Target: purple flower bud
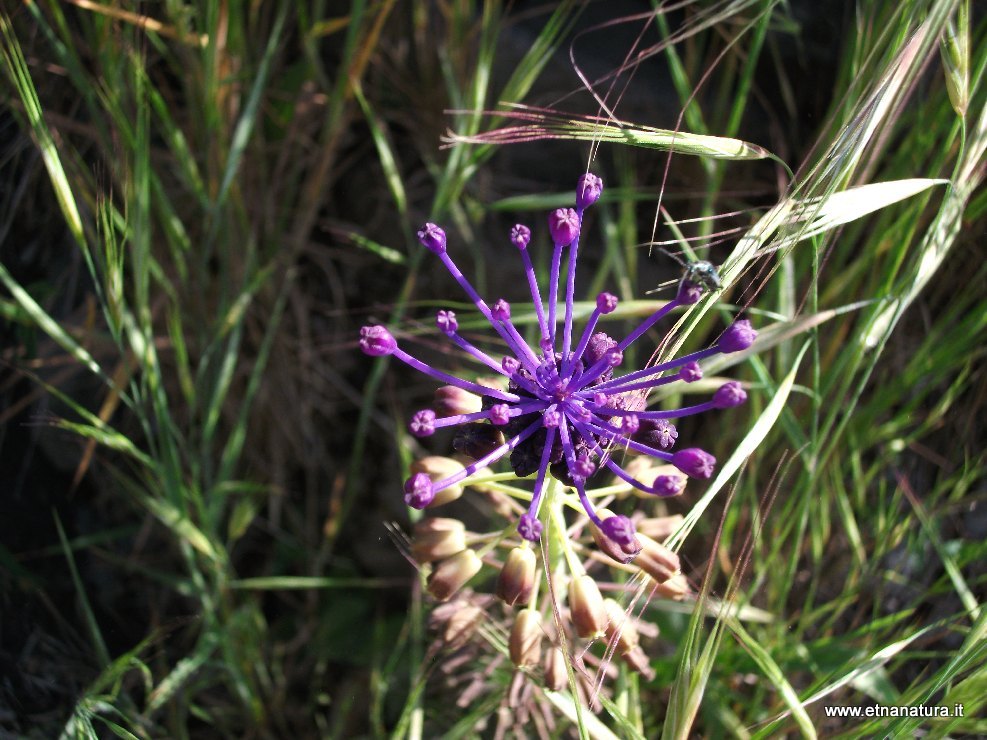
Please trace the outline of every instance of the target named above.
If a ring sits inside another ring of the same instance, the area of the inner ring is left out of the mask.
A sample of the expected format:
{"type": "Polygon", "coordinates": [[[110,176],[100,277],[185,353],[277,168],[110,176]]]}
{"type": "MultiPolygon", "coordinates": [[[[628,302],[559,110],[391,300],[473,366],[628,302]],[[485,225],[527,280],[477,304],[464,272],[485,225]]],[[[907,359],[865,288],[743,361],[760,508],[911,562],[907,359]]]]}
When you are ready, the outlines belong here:
{"type": "Polygon", "coordinates": [[[520,361],[513,357],[509,356],[505,356],[502,360],[501,366],[503,370],[508,376],[512,376],[520,369],[521,365],[520,361]]]}
{"type": "Polygon", "coordinates": [[[593,403],[598,406],[605,407],[609,399],[609,397],[604,393],[599,391],[594,393],[593,398],[593,403]]]}
{"type": "Polygon", "coordinates": [[[446,250],[446,234],[442,228],[433,223],[428,222],[417,232],[417,236],[420,243],[431,251],[437,254],[443,254],[446,250]]]}
{"type": "Polygon", "coordinates": [[[511,318],[510,305],[505,299],[498,299],[494,304],[491,310],[493,318],[500,321],[506,321],[511,318]]]}
{"type": "Polygon", "coordinates": [[[530,513],[526,513],[519,518],[517,529],[520,536],[524,539],[531,542],[538,542],[542,529],[542,524],[535,516],[530,513]]]}
{"type": "Polygon", "coordinates": [[[575,460],[572,475],[580,478],[584,480],[588,479],[596,471],[596,464],[586,455],[581,455],[575,460]]]}
{"type": "Polygon", "coordinates": [[[551,339],[547,337],[543,337],[543,338],[539,340],[539,347],[544,355],[547,357],[551,357],[553,354],[553,345],[551,339]]]}
{"type": "Polygon", "coordinates": [[[495,404],[490,409],[490,416],[491,422],[495,425],[502,426],[508,424],[510,420],[509,411],[509,406],[506,404],[495,404]]]}
{"type": "Polygon", "coordinates": [[[435,427],[436,413],[430,409],[423,409],[414,414],[409,424],[409,430],[415,436],[420,438],[430,436],[435,433],[435,427]]]}
{"type": "Polygon", "coordinates": [[[651,491],[658,496],[663,497],[670,497],[678,495],[684,490],[685,482],[682,478],[676,475],[660,475],[655,478],[651,491]]]}
{"type": "Polygon", "coordinates": [[[562,418],[562,416],[558,410],[554,409],[551,409],[544,412],[542,418],[542,423],[545,428],[556,428],[560,426],[562,418]]]}
{"type": "Polygon", "coordinates": [[[610,350],[606,354],[606,361],[608,366],[615,367],[621,364],[623,359],[622,352],[618,349],[615,348],[610,350]]]}
{"type": "Polygon", "coordinates": [[[664,419],[657,420],[646,420],[641,423],[641,428],[634,438],[635,440],[647,445],[664,449],[668,449],[674,445],[678,435],[676,427],[668,421],[664,419]]]}
{"type": "Polygon", "coordinates": [[[703,378],[703,371],[697,362],[692,361],[683,365],[680,370],[678,375],[679,379],[687,383],[695,382],[703,378]]]}
{"type": "Polygon", "coordinates": [[[454,311],[441,310],[437,313],[436,324],[441,331],[447,335],[451,335],[458,330],[458,323],[454,311]]]}
{"type": "Polygon", "coordinates": [[[714,408],[721,409],[730,408],[744,403],[748,396],[741,386],[739,382],[731,381],[719,387],[714,394],[713,401],[714,408]]]}
{"type": "Polygon", "coordinates": [[[596,332],[591,337],[588,343],[584,356],[587,364],[592,365],[604,356],[611,348],[615,348],[618,343],[604,332],[596,332]]]}
{"type": "Polygon", "coordinates": [[[680,304],[687,305],[691,305],[697,303],[701,298],[704,291],[703,286],[685,281],[681,281],[679,287],[676,299],[680,304]]]}
{"type": "Polygon", "coordinates": [[[591,173],[584,173],[579,179],[577,183],[576,198],[577,207],[581,209],[588,207],[597,201],[601,196],[603,185],[602,179],[591,173]]]}
{"type": "Polygon", "coordinates": [[[397,342],[387,329],[383,326],[379,325],[361,327],[359,344],[362,351],[369,356],[383,356],[391,354],[397,346],[397,342]]]}
{"type": "Polygon", "coordinates": [[[405,494],[404,499],[407,505],[413,508],[421,510],[425,508],[431,503],[435,496],[432,482],[428,475],[422,472],[412,475],[405,483],[404,488],[405,494]]]}
{"type": "Polygon", "coordinates": [[[517,224],[512,228],[510,237],[513,244],[520,250],[525,250],[530,242],[531,233],[529,228],[522,224],[517,224]]]}
{"type": "Polygon", "coordinates": [[[631,414],[622,418],[621,423],[621,430],[624,435],[632,435],[638,431],[640,427],[640,421],[636,414],[631,414]]]}
{"type": "Polygon", "coordinates": [[[740,351],[749,348],[753,343],[758,333],[752,327],[749,320],[744,319],[735,322],[723,333],[717,345],[720,352],[729,353],[740,351]]]}
{"type": "Polygon", "coordinates": [[[598,310],[604,315],[612,313],[616,308],[619,302],[616,296],[608,292],[604,292],[597,295],[596,303],[598,310]]]}
{"type": "Polygon", "coordinates": [[[622,515],[614,515],[602,521],[601,530],[605,536],[614,542],[623,549],[626,547],[630,547],[636,544],[635,529],[633,522],[627,517],[622,515]]]}
{"type": "Polygon", "coordinates": [[[708,453],[698,448],[688,448],[674,453],[671,460],[672,464],[690,477],[704,479],[711,478],[717,459],[708,453]]]}
{"type": "Polygon", "coordinates": [[[570,208],[559,208],[551,213],[549,217],[549,225],[550,233],[555,244],[563,246],[567,246],[571,244],[579,234],[580,226],[580,220],[575,210],[570,208]]]}

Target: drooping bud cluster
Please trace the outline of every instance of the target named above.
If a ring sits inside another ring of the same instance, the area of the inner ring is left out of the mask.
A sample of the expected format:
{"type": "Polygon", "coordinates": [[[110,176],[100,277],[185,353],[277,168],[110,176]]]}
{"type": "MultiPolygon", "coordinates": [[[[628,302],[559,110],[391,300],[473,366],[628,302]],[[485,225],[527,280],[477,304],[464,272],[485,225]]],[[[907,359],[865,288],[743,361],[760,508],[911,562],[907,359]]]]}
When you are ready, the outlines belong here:
{"type": "Polygon", "coordinates": [[[596,328],[601,317],[615,312],[619,299],[610,293],[601,293],[579,337],[574,332],[575,275],[584,210],[600,199],[604,183],[589,172],[578,179],[575,208],[560,208],[549,214],[548,229],[554,244],[547,301],[543,301],[528,249],[532,230],[518,223],[509,236],[521,256],[537,320],[538,341],[531,345],[515,327],[510,304],[501,298],[488,304],[459,270],[449,252],[445,230],[431,222],[418,231],[419,241],[437,256],[491,326],[508,355],[496,359],[461,335],[454,311],[438,311],[435,324],[444,336],[502,379],[501,384],[481,384],[442,372],[405,352],[385,326],[365,326],[360,333],[360,348],[370,356],[391,355],[445,384],[436,392],[434,407],[414,413],[408,427],[413,435],[424,438],[447,426],[460,428],[453,448],[473,461],[459,467],[418,464],[405,484],[405,501],[415,509],[435,506],[458,497],[463,479],[505,457],[518,477],[536,476],[529,510],[517,521],[520,537],[533,543],[541,537],[540,505],[549,475],[575,490],[602,546],[622,562],[633,558],[641,547],[630,518],[613,515],[602,517],[586,494],[587,481],[604,468],[644,494],[667,498],[681,492],[684,480],[679,476],[664,474],[649,480],[635,478],[613,458],[616,450],[641,454],[669,464],[690,478],[709,479],[715,468],[715,457],[697,447],[672,451],[679,434],[670,420],[707,411],[727,409],[744,402],[747,395],[738,382],[727,382],[705,403],[672,410],[646,410],[641,391],[677,382],[692,383],[703,376],[699,361],[717,354],[738,352],[749,348],[757,335],[747,320],[736,320],[712,347],[645,368],[617,375],[627,348],[676,308],[694,304],[716,281],[694,269],[687,270],[674,299],[668,301],[619,342],[596,328]],[[562,255],[568,249],[568,274],[562,275],[562,255]],[[558,316],[560,292],[564,291],[564,315],[558,316]]]}

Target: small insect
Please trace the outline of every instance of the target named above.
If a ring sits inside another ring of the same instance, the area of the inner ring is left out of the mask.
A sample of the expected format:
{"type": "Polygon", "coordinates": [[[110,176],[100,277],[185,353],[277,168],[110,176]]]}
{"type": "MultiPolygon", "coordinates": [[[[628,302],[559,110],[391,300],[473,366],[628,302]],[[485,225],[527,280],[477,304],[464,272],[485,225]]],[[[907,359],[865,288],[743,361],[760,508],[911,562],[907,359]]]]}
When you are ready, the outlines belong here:
{"type": "Polygon", "coordinates": [[[716,267],[711,263],[707,261],[692,261],[685,264],[682,282],[701,286],[709,290],[719,290],[721,287],[721,282],[716,267]]]}
{"type": "MultiPolygon", "coordinates": [[[[722,284],[717,269],[711,262],[703,260],[686,261],[666,250],[660,250],[674,260],[683,268],[683,275],[679,282],[680,286],[687,283],[700,286],[707,290],[712,291],[722,289],[722,284]]],[[[650,294],[671,283],[663,283],[659,288],[648,292],[650,294]]]]}

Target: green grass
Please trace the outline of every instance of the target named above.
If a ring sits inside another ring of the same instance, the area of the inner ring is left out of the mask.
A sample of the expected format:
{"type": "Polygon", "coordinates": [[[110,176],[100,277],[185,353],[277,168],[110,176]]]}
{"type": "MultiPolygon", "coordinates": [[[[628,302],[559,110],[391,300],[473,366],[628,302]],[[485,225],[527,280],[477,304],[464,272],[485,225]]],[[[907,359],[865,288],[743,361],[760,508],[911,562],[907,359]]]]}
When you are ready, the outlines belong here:
{"type": "Polygon", "coordinates": [[[631,36],[577,25],[601,21],[575,1],[520,11],[492,3],[184,3],[171,0],[124,12],[108,3],[34,2],[0,14],[5,145],[0,242],[5,379],[0,442],[10,499],[0,554],[4,623],[2,657],[24,677],[0,694],[0,729],[32,737],[470,736],[543,705],[555,724],[545,734],[590,737],[984,735],[985,592],[983,395],[987,268],[984,263],[987,27],[965,0],[866,1],[835,22],[829,74],[805,80],[815,41],[802,33],[798,4],[731,1],[628,22],[631,36]],[[408,463],[423,450],[402,431],[409,413],[428,403],[433,385],[355,350],[357,327],[373,319],[428,345],[428,310],[459,301],[414,238],[421,221],[443,223],[486,296],[518,278],[502,270],[493,233],[567,203],[590,150],[608,188],[591,221],[594,267],[580,276],[586,300],[604,288],[621,296],[620,323],[647,309],[645,293],[679,268],[648,245],[658,241],[719,263],[726,289],[686,314],[668,351],[707,344],[739,307],[761,332],[755,350],[706,369],[750,384],[750,401],[723,424],[689,428],[690,439],[719,458],[718,476],[670,505],[685,521],[671,540],[698,595],[684,602],[627,602],[662,634],[645,644],[657,678],[648,682],[615,660],[596,715],[568,691],[544,692],[538,671],[524,680],[522,707],[506,704],[515,673],[506,656],[506,611],[456,653],[436,648],[428,598],[382,524],[405,516],[399,490],[408,463]],[[965,703],[965,718],[826,719],[825,705],[965,703]],[[603,125],[594,99],[561,96],[579,86],[569,51],[602,96],[641,27],[644,40],[606,101],[623,125],[603,125]],[[482,692],[457,706],[465,670],[487,670],[482,692]],[[66,665],[61,694],[31,681],[66,665]]]}

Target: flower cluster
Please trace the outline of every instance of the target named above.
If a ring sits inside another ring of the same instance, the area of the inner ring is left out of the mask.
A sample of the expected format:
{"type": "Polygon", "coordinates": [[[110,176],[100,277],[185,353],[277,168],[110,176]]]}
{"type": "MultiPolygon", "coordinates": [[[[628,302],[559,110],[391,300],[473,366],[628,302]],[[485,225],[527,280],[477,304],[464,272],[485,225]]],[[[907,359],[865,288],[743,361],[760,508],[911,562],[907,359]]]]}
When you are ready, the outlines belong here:
{"type": "MultiPolygon", "coordinates": [[[[737,352],[749,348],[757,334],[746,319],[734,322],[712,347],[648,367],[617,375],[626,349],[675,309],[696,303],[710,284],[708,279],[689,280],[697,271],[687,270],[675,296],[619,341],[597,328],[601,318],[617,309],[618,297],[606,292],[598,295],[593,310],[578,338],[574,331],[576,265],[584,211],[599,199],[604,185],[599,177],[588,173],[579,178],[575,208],[559,208],[549,215],[548,224],[553,246],[547,301],[543,300],[528,250],[531,230],[520,223],[511,229],[510,240],[521,256],[537,320],[538,344],[529,344],[512,321],[511,305],[501,298],[488,305],[462,273],[448,251],[445,231],[429,222],[418,233],[419,241],[439,258],[491,326],[508,352],[498,360],[460,335],[455,312],[439,310],[435,324],[448,339],[502,380],[499,384],[484,385],[445,373],[404,351],[385,326],[364,326],[360,333],[360,348],[370,356],[393,356],[445,384],[436,395],[434,407],[415,412],[408,427],[415,436],[426,437],[447,426],[460,428],[453,446],[473,462],[437,473],[423,468],[413,473],[404,485],[406,503],[420,510],[448,499],[441,495],[487,466],[507,456],[517,477],[536,475],[530,505],[517,524],[518,535],[530,542],[537,542],[543,529],[538,513],[549,476],[574,489],[584,510],[616,558],[626,562],[642,549],[631,519],[623,515],[600,516],[586,492],[587,481],[602,467],[645,494],[663,497],[679,495],[685,483],[680,475],[663,473],[642,481],[614,459],[614,452],[630,451],[655,458],[691,478],[709,479],[717,462],[710,453],[695,447],[674,450],[678,435],[672,419],[743,404],[747,396],[738,382],[726,382],[704,403],[675,409],[649,410],[646,406],[647,390],[674,383],[692,383],[702,378],[701,360],[717,354],[737,352]],[[568,265],[563,275],[562,256],[568,248],[568,265]],[[560,328],[559,297],[564,290],[560,328]]],[[[480,559],[458,566],[477,572],[480,559]]]]}

